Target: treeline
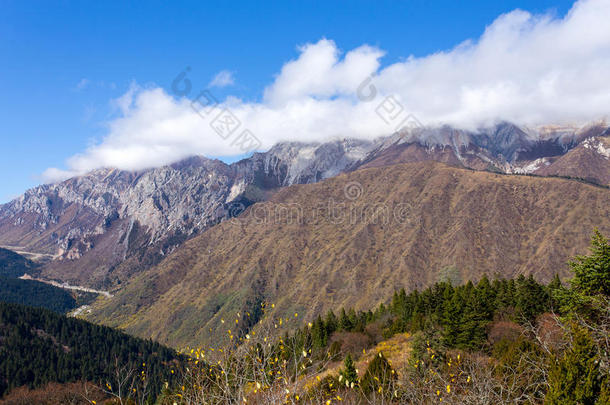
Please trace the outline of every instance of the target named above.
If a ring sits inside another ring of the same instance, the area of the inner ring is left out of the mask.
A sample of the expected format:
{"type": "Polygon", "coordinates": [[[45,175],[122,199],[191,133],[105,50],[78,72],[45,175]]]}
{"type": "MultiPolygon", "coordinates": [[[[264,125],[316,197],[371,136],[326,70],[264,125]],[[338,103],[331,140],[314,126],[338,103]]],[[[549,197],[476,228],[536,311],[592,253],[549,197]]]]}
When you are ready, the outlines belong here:
{"type": "Polygon", "coordinates": [[[421,292],[415,290],[408,294],[402,289],[395,293],[389,305],[381,304],[375,311],[361,312],[341,310],[338,316],[330,310],[324,318],[318,317],[313,323],[312,328],[306,328],[298,334],[300,339],[311,343],[314,348],[323,348],[327,346],[330,336],[336,331],[357,332],[364,332],[368,324],[380,321],[383,327],[383,337],[388,338],[398,333],[410,332],[412,333],[426,329],[436,329],[442,332],[443,342],[447,347],[466,349],[480,349],[485,342],[487,326],[496,318],[508,319],[520,323],[531,321],[538,315],[551,310],[557,303],[552,299],[553,291],[561,288],[561,283],[557,275],[549,285],[538,283],[532,276],[526,277],[522,275],[515,279],[498,279],[491,281],[485,276],[476,284],[470,282],[461,286],[453,286],[448,282],[440,282],[421,292]]]}
{"type": "Polygon", "coordinates": [[[63,316],[48,310],[4,303],[0,303],[0,397],[15,387],[26,386],[33,388],[41,387],[50,382],[64,383],[82,381],[92,382],[109,391],[124,385],[121,389],[142,390],[152,402],[166,381],[171,382],[174,376],[172,371],[178,364],[178,355],[172,350],[152,341],[135,338],[110,328],[92,324],[82,320],[63,316]]]}

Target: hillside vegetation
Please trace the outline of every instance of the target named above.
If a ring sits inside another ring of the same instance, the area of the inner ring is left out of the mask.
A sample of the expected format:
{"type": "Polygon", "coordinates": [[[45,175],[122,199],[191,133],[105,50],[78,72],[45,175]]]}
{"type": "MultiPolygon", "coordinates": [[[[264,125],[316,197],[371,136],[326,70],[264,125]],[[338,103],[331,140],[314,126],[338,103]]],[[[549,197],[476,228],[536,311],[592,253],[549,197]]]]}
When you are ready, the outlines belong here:
{"type": "Polygon", "coordinates": [[[75,298],[68,292],[60,288],[33,280],[28,280],[12,279],[4,277],[0,277],[0,302],[13,303],[36,307],[46,308],[59,313],[66,313],[75,308],[77,304],[75,298]]]}
{"type": "Polygon", "coordinates": [[[136,390],[139,397],[152,400],[156,397],[165,381],[171,381],[171,370],[177,363],[178,356],[174,351],[151,341],[134,338],[109,328],[91,324],[81,320],[66,317],[44,309],[26,307],[14,304],[0,303],[0,397],[16,387],[40,388],[49,383],[91,382],[100,387],[95,394],[99,396],[99,390],[136,390]]]}
{"type": "MultiPolygon", "coordinates": [[[[482,280],[455,287],[445,281],[421,292],[406,293],[403,289],[395,294],[390,305],[366,312],[342,311],[338,316],[333,313],[271,343],[264,334],[233,335],[231,321],[226,329],[232,343],[220,348],[199,348],[190,350],[192,358],[181,389],[166,392],[159,402],[165,404],[287,403],[292,404],[418,404],[437,403],[462,404],[581,404],[604,405],[610,403],[610,348],[607,343],[610,332],[610,243],[597,231],[592,240],[590,256],[577,256],[570,266],[574,275],[568,288],[556,278],[547,285],[538,284],[533,278],[520,277],[515,280],[482,280]]],[[[276,326],[291,320],[271,317],[276,326]]]]}
{"type": "Polygon", "coordinates": [[[30,260],[15,252],[5,249],[0,248],[0,302],[15,303],[29,306],[45,308],[60,313],[66,313],[77,307],[77,299],[82,300],[85,294],[73,295],[65,290],[57,287],[33,280],[24,280],[17,278],[27,273],[32,273],[38,271],[38,265],[30,260]]]}
{"type": "Polygon", "coordinates": [[[0,248],[0,276],[4,277],[15,278],[21,277],[26,273],[30,273],[38,268],[37,264],[17,253],[7,249],[0,248]]]}

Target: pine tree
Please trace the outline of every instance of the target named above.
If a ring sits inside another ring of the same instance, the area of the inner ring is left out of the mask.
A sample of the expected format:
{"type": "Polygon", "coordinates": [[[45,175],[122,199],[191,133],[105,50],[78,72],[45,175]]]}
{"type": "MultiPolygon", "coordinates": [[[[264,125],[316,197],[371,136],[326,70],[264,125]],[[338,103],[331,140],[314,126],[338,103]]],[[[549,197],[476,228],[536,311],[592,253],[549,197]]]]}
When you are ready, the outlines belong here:
{"type": "Polygon", "coordinates": [[[529,320],[533,319],[537,315],[544,311],[548,302],[548,294],[544,287],[535,281],[531,275],[527,279],[521,274],[517,280],[516,305],[516,309],[520,317],[529,320]]]}
{"type": "Polygon", "coordinates": [[[353,325],[344,308],[342,308],[341,313],[339,320],[339,329],[347,331],[349,331],[352,329],[353,325]]]}
{"type": "Polygon", "coordinates": [[[329,335],[331,334],[337,330],[338,324],[337,318],[333,311],[329,310],[324,321],[327,333],[329,335]]]}
{"type": "Polygon", "coordinates": [[[573,262],[570,262],[570,267],[574,273],[574,277],[571,283],[574,289],[583,294],[588,295],[593,295],[602,294],[606,296],[610,296],[610,245],[605,237],[596,228],[591,241],[590,250],[591,254],[588,256],[577,256],[573,262]]]}
{"type": "Polygon", "coordinates": [[[558,274],[556,272],[551,282],[548,285],[548,289],[551,290],[556,290],[562,288],[562,284],[558,274]]]}
{"type": "Polygon", "coordinates": [[[545,404],[549,405],[562,404],[573,404],[594,405],[601,392],[601,374],[599,368],[599,357],[595,345],[587,331],[578,327],[573,327],[573,343],[570,349],[566,351],[561,359],[557,360],[549,373],[549,386],[545,400],[545,404]]]}
{"type": "Polygon", "coordinates": [[[465,349],[477,349],[483,344],[487,337],[486,327],[491,319],[493,313],[488,307],[491,303],[485,299],[488,292],[484,291],[485,287],[481,289],[478,289],[469,295],[463,313],[463,318],[459,325],[459,332],[454,343],[457,347],[465,349]]]}
{"type": "Polygon", "coordinates": [[[322,348],[326,347],[327,343],[328,336],[326,328],[322,320],[319,316],[314,322],[312,328],[312,341],[314,348],[322,348]]]}
{"type": "Polygon", "coordinates": [[[441,322],[441,326],[443,327],[442,336],[443,343],[449,347],[453,347],[456,345],[461,326],[462,319],[462,301],[458,290],[454,290],[451,297],[445,297],[444,307],[441,322]]]}
{"type": "Polygon", "coordinates": [[[358,377],[354,362],[350,353],[348,353],[344,360],[344,367],[341,373],[346,383],[351,386],[351,384],[357,385],[358,381],[358,377]]]}

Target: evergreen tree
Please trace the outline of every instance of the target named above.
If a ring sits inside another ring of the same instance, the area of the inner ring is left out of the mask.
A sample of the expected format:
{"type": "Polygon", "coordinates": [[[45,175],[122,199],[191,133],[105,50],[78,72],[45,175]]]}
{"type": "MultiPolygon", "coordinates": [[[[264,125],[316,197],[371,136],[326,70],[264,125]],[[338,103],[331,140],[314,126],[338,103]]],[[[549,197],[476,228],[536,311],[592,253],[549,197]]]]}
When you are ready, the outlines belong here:
{"type": "Polygon", "coordinates": [[[341,314],[339,320],[339,329],[347,331],[349,331],[352,329],[353,325],[344,308],[341,309],[341,314]]]}
{"type": "Polygon", "coordinates": [[[490,302],[486,300],[489,293],[484,287],[471,293],[467,299],[462,320],[458,326],[459,332],[455,340],[454,344],[458,347],[466,349],[477,349],[484,343],[487,337],[486,329],[487,325],[491,319],[493,312],[489,307],[490,302]]]}
{"type": "Polygon", "coordinates": [[[516,309],[519,316],[527,320],[531,320],[537,315],[541,313],[546,309],[548,302],[548,294],[544,287],[535,281],[531,274],[527,279],[522,275],[520,275],[517,280],[516,303],[516,309]]]}
{"type": "Polygon", "coordinates": [[[357,385],[358,381],[358,377],[354,362],[350,353],[348,353],[344,360],[344,367],[341,374],[348,386],[352,384],[357,385]]]}
{"type": "Polygon", "coordinates": [[[336,331],[338,326],[338,322],[336,316],[332,310],[329,310],[324,321],[327,333],[329,335],[336,331]]]}
{"type": "Polygon", "coordinates": [[[443,327],[442,336],[442,340],[444,344],[450,347],[454,347],[457,343],[462,321],[462,301],[460,297],[459,290],[454,290],[451,297],[445,297],[443,313],[441,321],[441,326],[443,327]]]}
{"type": "Polygon", "coordinates": [[[314,321],[312,328],[312,342],[314,348],[322,348],[326,347],[328,338],[327,330],[325,325],[320,316],[314,321]]]}
{"type": "Polygon", "coordinates": [[[578,327],[573,327],[573,342],[571,347],[566,351],[561,359],[557,360],[549,373],[549,388],[544,402],[549,405],[561,404],[566,405],[573,404],[594,405],[600,394],[602,381],[599,366],[599,357],[595,345],[587,331],[578,327]]]}
{"type": "Polygon", "coordinates": [[[591,254],[588,256],[577,256],[574,261],[569,263],[571,268],[574,273],[574,277],[571,282],[574,289],[583,294],[588,295],[593,295],[602,294],[606,296],[610,296],[610,245],[605,237],[596,228],[591,241],[590,250],[591,254]]]}
{"type": "Polygon", "coordinates": [[[551,282],[548,285],[548,289],[551,290],[556,290],[562,288],[562,284],[558,274],[556,272],[551,282]]]}

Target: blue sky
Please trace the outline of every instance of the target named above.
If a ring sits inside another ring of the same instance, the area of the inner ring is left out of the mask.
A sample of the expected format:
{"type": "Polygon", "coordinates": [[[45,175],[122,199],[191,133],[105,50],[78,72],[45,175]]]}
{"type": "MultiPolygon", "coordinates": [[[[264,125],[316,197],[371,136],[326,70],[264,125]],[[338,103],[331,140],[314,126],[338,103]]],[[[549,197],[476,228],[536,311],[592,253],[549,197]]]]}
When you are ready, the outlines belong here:
{"type": "Polygon", "coordinates": [[[133,82],[143,86],[160,87],[168,91],[175,76],[186,66],[191,66],[191,79],[195,87],[205,87],[218,72],[225,70],[232,72],[235,84],[215,90],[220,98],[230,94],[245,100],[257,101],[285,63],[298,57],[297,46],[327,38],[346,51],[367,44],[384,50],[382,67],[398,62],[411,55],[422,57],[438,51],[450,49],[469,38],[477,39],[499,15],[520,8],[535,14],[546,13],[562,16],[572,7],[570,1],[358,1],[349,1],[186,2],[150,1],[146,2],[104,1],[40,1],[4,0],[0,9],[0,134],[3,152],[1,162],[0,202],[4,202],[42,181],[40,175],[49,167],[65,167],[66,159],[99,142],[108,132],[107,124],[122,113],[113,101],[124,94],[133,82]]]}

